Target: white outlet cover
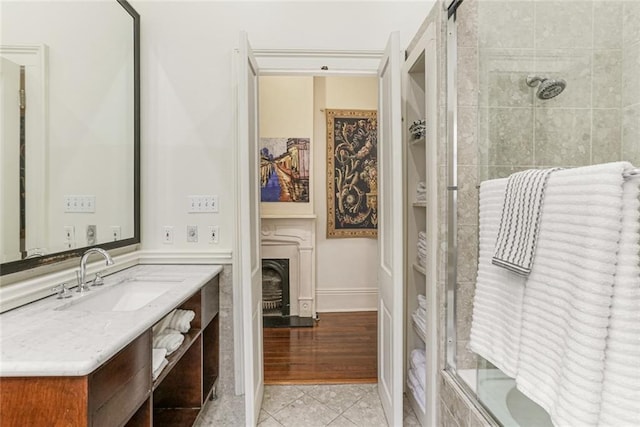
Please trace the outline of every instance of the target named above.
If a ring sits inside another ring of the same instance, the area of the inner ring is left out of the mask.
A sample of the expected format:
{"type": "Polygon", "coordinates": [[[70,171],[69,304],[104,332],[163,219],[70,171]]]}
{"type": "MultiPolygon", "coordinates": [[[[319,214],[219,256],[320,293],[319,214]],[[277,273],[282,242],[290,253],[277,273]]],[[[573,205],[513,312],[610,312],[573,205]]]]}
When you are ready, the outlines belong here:
{"type": "Polygon", "coordinates": [[[209,226],[208,229],[208,239],[210,244],[215,244],[219,243],[219,226],[209,226]]]}
{"type": "Polygon", "coordinates": [[[163,229],[162,236],[162,240],[164,244],[173,244],[173,227],[171,226],[164,226],[163,229]]]}

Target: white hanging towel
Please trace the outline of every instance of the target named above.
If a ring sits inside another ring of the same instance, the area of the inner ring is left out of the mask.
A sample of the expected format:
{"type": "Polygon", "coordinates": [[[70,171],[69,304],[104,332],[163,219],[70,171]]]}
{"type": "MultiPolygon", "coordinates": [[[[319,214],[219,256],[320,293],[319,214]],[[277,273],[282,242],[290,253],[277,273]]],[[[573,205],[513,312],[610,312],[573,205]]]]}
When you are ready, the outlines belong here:
{"type": "Polygon", "coordinates": [[[516,382],[518,389],[545,409],[556,426],[594,426],[598,424],[603,389],[606,341],[622,223],[622,208],[623,170],[631,165],[625,162],[620,162],[558,171],[549,177],[544,200],[535,260],[527,281],[523,300],[519,355],[516,382]]]}
{"type": "Polygon", "coordinates": [[[521,325],[522,304],[524,292],[525,277],[492,264],[495,246],[503,208],[504,197],[508,179],[497,179],[482,182],[480,188],[479,233],[479,263],[474,300],[470,342],[471,350],[488,360],[507,375],[512,377],[516,375],[521,325]]]}
{"type": "Polygon", "coordinates": [[[638,179],[628,179],[623,186],[622,228],[614,286],[605,357],[602,403],[599,425],[613,427],[640,426],[640,255],[640,187],[638,179]]]}

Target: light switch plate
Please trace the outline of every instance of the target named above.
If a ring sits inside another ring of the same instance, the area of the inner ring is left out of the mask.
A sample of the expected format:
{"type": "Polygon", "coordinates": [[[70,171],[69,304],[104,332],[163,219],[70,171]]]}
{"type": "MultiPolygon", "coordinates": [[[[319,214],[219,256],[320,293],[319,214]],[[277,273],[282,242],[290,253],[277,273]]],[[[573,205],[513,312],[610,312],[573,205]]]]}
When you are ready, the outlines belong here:
{"type": "Polygon", "coordinates": [[[219,243],[219,226],[209,226],[208,229],[208,235],[209,239],[208,239],[210,244],[215,244],[219,243]]]}

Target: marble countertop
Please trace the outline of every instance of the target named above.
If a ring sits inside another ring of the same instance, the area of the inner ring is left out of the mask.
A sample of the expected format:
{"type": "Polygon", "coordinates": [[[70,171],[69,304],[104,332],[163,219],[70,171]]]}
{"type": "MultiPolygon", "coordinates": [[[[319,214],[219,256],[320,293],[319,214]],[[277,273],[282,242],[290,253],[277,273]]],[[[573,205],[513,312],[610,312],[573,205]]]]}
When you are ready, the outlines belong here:
{"type": "Polygon", "coordinates": [[[222,271],[222,267],[214,265],[138,265],[104,277],[104,285],[81,295],[73,291],[73,297],[66,299],[58,299],[54,295],[0,315],[0,376],[83,376],[89,374],[123,348],[141,333],[150,328],[168,313],[222,271]],[[98,292],[137,277],[145,280],[172,281],[177,285],[136,311],[98,312],[64,308],[82,298],[99,298],[98,292]]]}

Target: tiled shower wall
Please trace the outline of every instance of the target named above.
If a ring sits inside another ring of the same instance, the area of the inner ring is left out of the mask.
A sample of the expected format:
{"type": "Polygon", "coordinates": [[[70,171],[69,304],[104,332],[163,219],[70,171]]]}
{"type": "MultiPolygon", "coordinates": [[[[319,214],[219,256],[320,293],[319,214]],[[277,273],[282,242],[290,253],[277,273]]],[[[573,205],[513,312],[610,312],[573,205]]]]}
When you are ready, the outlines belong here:
{"type": "Polygon", "coordinates": [[[621,160],[640,164],[640,1],[588,0],[566,1],[465,0],[458,12],[458,46],[459,206],[458,211],[459,233],[457,309],[458,369],[473,369],[476,364],[474,355],[467,350],[477,261],[477,186],[482,180],[506,176],[520,170],[555,166],[570,167],[621,160]],[[567,81],[566,90],[554,99],[540,100],[535,95],[537,88],[527,87],[525,80],[529,74],[567,81]]]}

